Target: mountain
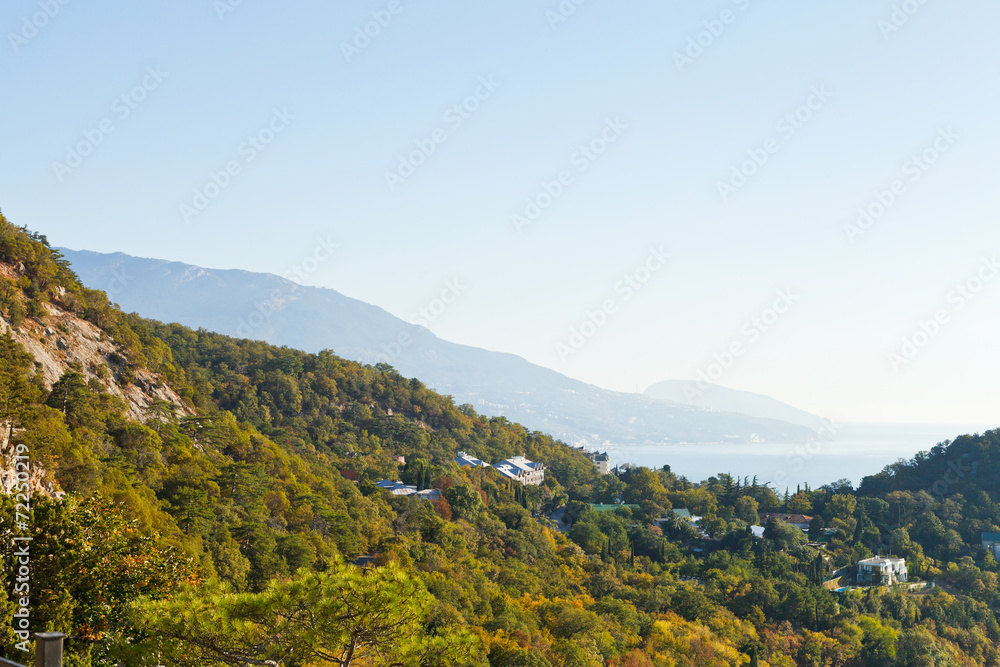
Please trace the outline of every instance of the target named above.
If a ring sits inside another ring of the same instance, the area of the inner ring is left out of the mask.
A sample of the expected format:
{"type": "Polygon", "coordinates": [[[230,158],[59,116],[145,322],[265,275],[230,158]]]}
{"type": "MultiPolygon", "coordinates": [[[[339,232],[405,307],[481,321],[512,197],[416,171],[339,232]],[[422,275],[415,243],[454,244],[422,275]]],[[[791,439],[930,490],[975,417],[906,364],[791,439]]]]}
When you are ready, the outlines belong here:
{"type": "Polygon", "coordinates": [[[12,226],[0,215],[0,449],[3,454],[0,560],[31,568],[16,600],[0,596],[0,656],[31,654],[29,625],[69,634],[64,664],[224,667],[235,664],[320,664],[345,655],[343,663],[499,667],[590,665],[802,664],[871,665],[1000,665],[1000,598],[995,547],[1000,511],[1000,431],[956,438],[865,478],[857,492],[844,480],[782,497],[771,486],[721,472],[696,487],[667,468],[626,467],[603,476],[581,451],[501,417],[486,418],[384,365],[363,365],[326,352],[315,354],[124,314],[102,292],[84,288],[43,236],[12,226]],[[459,450],[493,462],[521,453],[544,466],[544,484],[519,485],[490,467],[461,467],[454,457],[459,450]],[[853,581],[854,564],[874,553],[897,556],[893,579],[910,578],[911,585],[889,587],[853,581]],[[778,520],[758,539],[748,529],[767,514],[812,514],[809,534],[778,520]],[[432,491],[425,496],[390,494],[381,479],[432,491]],[[702,522],[662,521],[671,508],[699,513],[702,522]]]}
{"type": "Polygon", "coordinates": [[[331,289],[304,286],[274,275],[235,270],[214,270],[166,260],[140,258],[120,253],[109,254],[59,249],[86,286],[107,291],[109,297],[127,311],[135,311],[146,317],[313,352],[329,348],[344,358],[371,364],[388,363],[407,377],[415,377],[441,393],[453,395],[458,403],[470,403],[481,413],[505,417],[572,442],[597,446],[606,443],[695,443],[805,440],[811,432],[802,426],[772,419],[706,410],[701,407],[666,403],[646,396],[608,391],[567,377],[516,356],[447,342],[424,328],[406,322],[377,307],[343,295],[331,289]]]}
{"type": "Polygon", "coordinates": [[[693,381],[669,380],[652,385],[644,391],[644,396],[677,404],[696,406],[712,410],[742,414],[760,418],[778,420],[815,429],[819,428],[824,423],[822,418],[768,396],[749,392],[730,389],[719,385],[710,384],[702,389],[693,381]]]}

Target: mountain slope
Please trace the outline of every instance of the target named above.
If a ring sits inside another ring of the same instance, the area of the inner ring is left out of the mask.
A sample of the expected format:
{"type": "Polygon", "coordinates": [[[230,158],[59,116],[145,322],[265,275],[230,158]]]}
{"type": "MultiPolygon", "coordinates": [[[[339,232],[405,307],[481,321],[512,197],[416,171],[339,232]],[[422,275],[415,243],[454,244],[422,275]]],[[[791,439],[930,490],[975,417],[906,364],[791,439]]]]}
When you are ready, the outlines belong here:
{"type": "Polygon", "coordinates": [[[658,443],[772,440],[792,441],[805,439],[810,432],[800,426],[767,419],[707,411],[700,407],[668,404],[642,396],[612,392],[574,380],[513,355],[445,342],[424,328],[404,322],[381,309],[324,288],[305,287],[274,275],[235,270],[211,270],[177,262],[139,258],[120,253],[108,254],[60,249],[85,284],[104,291],[125,310],[138,312],[142,316],[313,352],[329,348],[345,358],[371,364],[389,363],[407,377],[415,377],[442,393],[453,395],[458,403],[472,403],[479,412],[505,417],[574,442],[658,443]]]}
{"type": "Polygon", "coordinates": [[[694,381],[668,380],[653,385],[645,390],[644,395],[651,398],[684,405],[690,405],[715,410],[743,414],[760,418],[773,419],[817,429],[824,423],[822,418],[765,395],[731,389],[718,385],[709,385],[703,390],[699,389],[694,381]]]}
{"type": "MultiPolygon", "coordinates": [[[[101,293],[84,289],[41,236],[10,228],[0,214],[0,319],[14,335],[0,335],[0,423],[8,426],[2,466],[20,481],[29,466],[38,481],[52,480],[37,465],[45,462],[65,493],[34,493],[27,511],[15,495],[0,495],[0,559],[16,563],[31,548],[31,626],[67,632],[66,664],[219,667],[229,664],[288,664],[289,646],[298,665],[351,649],[356,636],[341,626],[375,632],[394,664],[495,667],[589,665],[800,664],[919,664],[1000,665],[996,558],[979,546],[982,533],[999,531],[996,476],[999,432],[960,437],[866,479],[860,492],[839,483],[781,499],[772,488],[720,473],[695,486],[668,470],[630,467],[602,477],[582,453],[502,418],[486,418],[388,369],[149,320],[117,311],[101,293]],[[941,583],[929,595],[874,588],[834,594],[823,586],[829,570],[889,551],[904,558],[912,576],[941,583]],[[546,464],[544,485],[520,487],[488,468],[462,468],[453,460],[460,449],[493,461],[519,453],[546,464]],[[807,535],[776,521],[759,542],[746,533],[761,511],[809,512],[834,533],[820,551],[806,544],[807,535]],[[140,425],[107,381],[123,391],[139,381],[182,397],[185,415],[154,403],[140,425]],[[441,491],[437,501],[392,495],[373,482],[391,478],[441,491]],[[702,540],[688,523],[656,519],[681,506],[703,515],[702,527],[716,540],[702,540]],[[395,637],[382,632],[389,607],[411,619],[395,637]],[[544,517],[560,506],[569,531],[555,531],[544,517]],[[80,374],[103,357],[111,371],[80,374]],[[372,567],[363,571],[347,563],[361,555],[372,567]],[[341,614],[343,590],[350,590],[350,614],[341,614]],[[598,513],[590,503],[629,505],[598,513]]],[[[28,651],[27,630],[12,632],[19,602],[0,595],[0,656],[28,651]]]]}

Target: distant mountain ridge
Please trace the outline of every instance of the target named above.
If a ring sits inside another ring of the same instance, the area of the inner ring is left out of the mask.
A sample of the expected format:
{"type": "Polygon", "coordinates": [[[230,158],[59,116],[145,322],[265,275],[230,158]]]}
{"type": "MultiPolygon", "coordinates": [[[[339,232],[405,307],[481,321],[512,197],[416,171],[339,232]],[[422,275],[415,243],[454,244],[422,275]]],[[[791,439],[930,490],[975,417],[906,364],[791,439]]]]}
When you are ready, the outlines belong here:
{"type": "Polygon", "coordinates": [[[80,278],[89,287],[103,290],[124,309],[151,318],[313,352],[328,348],[344,358],[371,364],[389,363],[401,373],[490,415],[501,415],[535,430],[547,432],[570,442],[598,446],[607,443],[692,443],[778,441],[804,441],[812,431],[800,425],[743,415],[708,411],[701,407],[667,403],[647,396],[612,392],[567,377],[511,354],[488,351],[441,340],[427,329],[403,321],[380,308],[343,295],[331,289],[303,286],[275,275],[236,270],[214,270],[166,260],[140,258],[121,253],[108,254],[60,249],[80,278]]]}
{"type": "Polygon", "coordinates": [[[817,429],[825,423],[822,418],[765,395],[730,389],[716,384],[700,385],[695,381],[668,380],[655,384],[645,390],[644,396],[683,405],[691,405],[708,409],[749,415],[761,418],[774,419],[817,429]]]}

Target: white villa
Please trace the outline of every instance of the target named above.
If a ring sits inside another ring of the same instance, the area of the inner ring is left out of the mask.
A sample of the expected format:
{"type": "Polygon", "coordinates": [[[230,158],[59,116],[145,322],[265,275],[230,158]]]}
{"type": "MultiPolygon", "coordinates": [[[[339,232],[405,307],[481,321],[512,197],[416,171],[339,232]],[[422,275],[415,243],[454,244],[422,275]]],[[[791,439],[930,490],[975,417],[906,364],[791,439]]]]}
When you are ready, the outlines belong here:
{"type": "Polygon", "coordinates": [[[431,500],[438,500],[441,496],[441,492],[437,489],[426,489],[418,492],[416,485],[406,485],[399,481],[385,480],[381,480],[375,485],[388,491],[393,495],[400,496],[415,496],[422,499],[431,500]]]}
{"type": "Polygon", "coordinates": [[[515,456],[495,464],[493,467],[504,476],[508,478],[519,482],[523,485],[541,485],[544,480],[544,474],[545,466],[541,463],[533,462],[522,456],[515,456]]]}
{"type": "Polygon", "coordinates": [[[609,474],[611,470],[610,459],[609,455],[606,453],[601,453],[593,455],[592,461],[598,469],[599,474],[604,475],[609,474]]]}
{"type": "Polygon", "coordinates": [[[461,450],[454,461],[463,467],[489,467],[489,464],[482,460],[472,456],[461,450]]]}
{"type": "Polygon", "coordinates": [[[604,475],[611,473],[611,461],[608,453],[590,452],[583,446],[575,446],[571,449],[582,453],[593,463],[598,470],[599,474],[604,475]]]}
{"type": "Polygon", "coordinates": [[[907,581],[908,574],[904,558],[886,557],[880,556],[859,561],[858,566],[858,583],[889,585],[907,581]]]}
{"type": "MultiPolygon", "coordinates": [[[[523,485],[541,485],[544,480],[544,464],[530,461],[525,456],[515,456],[497,463],[491,466],[505,477],[519,482],[523,485]]],[[[461,450],[454,461],[463,467],[491,467],[484,461],[468,454],[461,450]]]]}

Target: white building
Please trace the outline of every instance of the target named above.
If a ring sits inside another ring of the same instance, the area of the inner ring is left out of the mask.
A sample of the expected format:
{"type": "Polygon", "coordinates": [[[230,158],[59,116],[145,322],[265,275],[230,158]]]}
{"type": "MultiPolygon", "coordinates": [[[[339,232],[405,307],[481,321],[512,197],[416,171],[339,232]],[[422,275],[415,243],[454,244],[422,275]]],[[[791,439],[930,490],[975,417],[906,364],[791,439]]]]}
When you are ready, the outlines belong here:
{"type": "Polygon", "coordinates": [[[1000,559],[1000,533],[982,533],[982,545],[984,549],[992,551],[997,559],[1000,559]]]}
{"type": "Polygon", "coordinates": [[[399,481],[385,480],[381,480],[375,485],[388,491],[393,495],[400,496],[415,496],[422,499],[431,500],[436,500],[441,497],[441,492],[436,489],[426,489],[418,492],[416,485],[406,485],[399,481]]]}
{"type": "Polygon", "coordinates": [[[593,456],[592,460],[598,470],[599,474],[604,475],[609,474],[611,470],[610,459],[609,455],[606,453],[601,453],[593,456]]]}
{"type": "Polygon", "coordinates": [[[533,462],[522,456],[515,456],[495,464],[493,467],[504,476],[515,481],[519,482],[523,485],[541,485],[544,480],[544,474],[545,466],[541,463],[533,462]]]}
{"type": "Polygon", "coordinates": [[[472,456],[461,450],[454,461],[463,467],[490,467],[487,463],[482,460],[472,456]]]}
{"type": "Polygon", "coordinates": [[[388,491],[394,495],[411,495],[417,492],[416,486],[412,485],[406,485],[399,481],[385,480],[381,480],[375,483],[379,487],[388,491]]]}
{"type": "Polygon", "coordinates": [[[859,561],[858,566],[858,582],[879,585],[890,585],[894,583],[905,582],[908,576],[904,558],[886,557],[880,556],[859,561]]]}

